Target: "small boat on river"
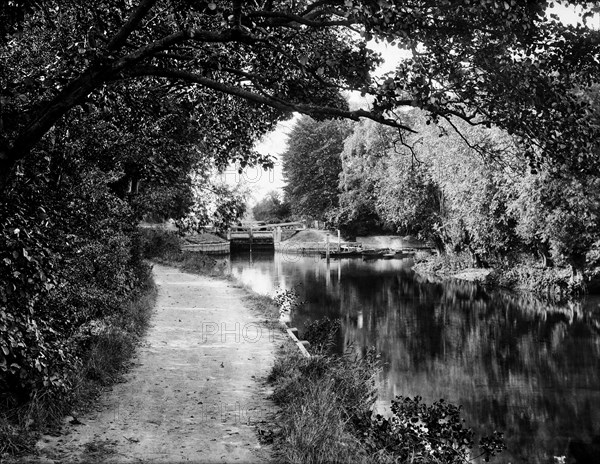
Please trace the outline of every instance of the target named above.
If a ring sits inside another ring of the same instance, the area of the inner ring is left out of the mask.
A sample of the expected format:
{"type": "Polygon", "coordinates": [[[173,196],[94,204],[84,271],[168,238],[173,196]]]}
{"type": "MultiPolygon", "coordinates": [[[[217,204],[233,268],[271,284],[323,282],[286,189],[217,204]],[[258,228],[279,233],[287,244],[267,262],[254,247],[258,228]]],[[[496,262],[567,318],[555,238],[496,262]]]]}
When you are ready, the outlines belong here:
{"type": "MultiPolygon", "coordinates": [[[[330,251],[329,256],[331,258],[345,258],[360,257],[361,255],[361,251],[355,251],[357,250],[353,251],[330,251]]],[[[320,255],[322,258],[326,258],[327,255],[326,252],[321,252],[320,255]]]]}
{"type": "Polygon", "coordinates": [[[364,260],[365,259],[376,259],[383,258],[385,254],[389,252],[388,250],[376,250],[372,249],[374,250],[363,250],[361,254],[364,260]]]}
{"type": "Polygon", "coordinates": [[[414,253],[410,252],[391,250],[384,249],[380,250],[366,250],[362,252],[363,259],[399,259],[408,258],[414,256],[414,253]]]}

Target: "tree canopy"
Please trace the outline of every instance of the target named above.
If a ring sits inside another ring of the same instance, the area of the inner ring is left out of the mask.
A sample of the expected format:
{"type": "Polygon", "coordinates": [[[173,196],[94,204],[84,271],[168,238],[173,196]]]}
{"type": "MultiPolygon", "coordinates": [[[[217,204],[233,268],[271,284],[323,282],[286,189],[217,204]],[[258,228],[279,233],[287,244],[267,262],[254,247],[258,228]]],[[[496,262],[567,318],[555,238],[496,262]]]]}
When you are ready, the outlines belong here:
{"type": "MultiPolygon", "coordinates": [[[[216,132],[248,149],[249,136],[261,133],[274,119],[294,110],[318,117],[370,118],[388,125],[408,129],[392,112],[402,104],[425,108],[435,119],[457,114],[474,124],[496,124],[520,139],[532,161],[548,160],[578,169],[597,167],[596,144],[599,125],[589,108],[592,102],[583,90],[595,83],[598,64],[598,32],[581,25],[568,27],[547,13],[548,1],[479,2],[358,0],[280,1],[223,1],[161,0],[77,2],[73,0],[42,0],[34,2],[7,2],[0,11],[3,22],[0,41],[4,70],[1,77],[2,133],[0,144],[0,169],[3,185],[16,166],[64,116],[77,107],[110,108],[111,93],[132,85],[141,89],[156,86],[186,98],[201,118],[223,120],[216,132]],[[372,79],[370,73],[380,58],[366,47],[373,37],[412,52],[412,58],[401,63],[396,70],[380,79],[372,79]],[[373,108],[349,110],[339,91],[356,90],[374,97],[373,108]],[[246,109],[245,118],[228,117],[231,106],[246,109]]],[[[596,11],[586,1],[567,2],[582,7],[582,20],[596,11]]]]}

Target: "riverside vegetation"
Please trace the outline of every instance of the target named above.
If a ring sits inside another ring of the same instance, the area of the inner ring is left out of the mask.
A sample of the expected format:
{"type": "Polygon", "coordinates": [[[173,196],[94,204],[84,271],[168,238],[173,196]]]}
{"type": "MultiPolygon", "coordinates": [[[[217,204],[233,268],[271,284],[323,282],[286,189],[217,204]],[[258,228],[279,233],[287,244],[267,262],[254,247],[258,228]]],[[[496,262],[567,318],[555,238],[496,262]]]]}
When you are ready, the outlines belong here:
{"type": "MultiPolygon", "coordinates": [[[[283,169],[287,179],[285,191],[292,217],[317,219],[342,230],[347,236],[382,234],[414,235],[429,242],[438,255],[421,259],[415,270],[449,275],[470,267],[496,269],[488,282],[506,287],[565,297],[598,290],[600,280],[600,171],[573,172],[565,166],[548,165],[532,166],[522,155],[522,149],[510,134],[496,127],[472,126],[463,121],[448,119],[431,125],[431,118],[423,111],[412,109],[401,113],[400,119],[417,130],[417,134],[393,130],[368,122],[318,121],[305,117],[291,130],[287,151],[282,154],[283,169]],[[323,180],[315,189],[314,178],[323,180]]],[[[594,87],[584,94],[594,100],[599,92],[594,87]]],[[[281,204],[273,212],[287,211],[281,204]]]]}
{"type": "MultiPolygon", "coordinates": [[[[340,325],[339,321],[325,318],[307,325],[302,335],[310,344],[311,358],[303,357],[293,343],[287,343],[281,347],[269,380],[274,386],[273,398],[281,409],[273,438],[279,459],[287,463],[314,463],[351,462],[384,464],[401,462],[454,463],[465,463],[478,456],[486,460],[504,450],[502,434],[497,432],[479,440],[479,451],[475,450],[474,432],[463,425],[459,407],[441,400],[431,405],[422,404],[421,398],[397,397],[392,403],[390,417],[372,413],[376,398],[375,379],[379,369],[377,353],[372,348],[359,355],[348,350],[344,355],[332,354],[333,339],[340,325]]],[[[280,301],[295,298],[292,292],[279,294],[278,304],[294,305],[298,302],[280,301]]]]}

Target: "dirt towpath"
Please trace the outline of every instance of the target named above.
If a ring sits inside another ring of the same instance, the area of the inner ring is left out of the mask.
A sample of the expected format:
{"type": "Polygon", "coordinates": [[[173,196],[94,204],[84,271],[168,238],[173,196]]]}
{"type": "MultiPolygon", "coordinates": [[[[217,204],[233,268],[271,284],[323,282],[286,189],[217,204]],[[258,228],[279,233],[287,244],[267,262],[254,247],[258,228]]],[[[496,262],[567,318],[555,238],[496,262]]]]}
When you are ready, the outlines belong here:
{"type": "Polygon", "coordinates": [[[275,405],[270,402],[264,381],[274,361],[275,345],[281,343],[282,333],[268,328],[262,315],[245,301],[246,293],[233,282],[185,273],[170,267],[155,265],[154,271],[159,290],[157,303],[149,331],[134,361],[134,367],[126,375],[124,381],[102,396],[94,414],[77,418],[82,424],[68,426],[67,433],[59,437],[43,436],[38,445],[43,462],[171,463],[175,462],[202,463],[249,463],[270,462],[271,450],[258,442],[257,427],[275,411],[275,405]]]}

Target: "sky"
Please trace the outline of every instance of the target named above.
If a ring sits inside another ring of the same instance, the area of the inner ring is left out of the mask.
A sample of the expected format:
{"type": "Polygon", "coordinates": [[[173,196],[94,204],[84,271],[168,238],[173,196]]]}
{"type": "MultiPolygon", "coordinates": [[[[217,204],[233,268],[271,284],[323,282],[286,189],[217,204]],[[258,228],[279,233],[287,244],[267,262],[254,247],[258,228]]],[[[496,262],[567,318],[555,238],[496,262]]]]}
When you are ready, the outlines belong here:
{"type": "MultiPolygon", "coordinates": [[[[282,169],[280,158],[286,147],[288,135],[298,118],[297,114],[293,119],[278,123],[274,130],[265,135],[255,146],[256,151],[262,154],[267,154],[276,158],[274,170],[264,171],[260,168],[247,168],[241,175],[237,174],[237,170],[232,167],[226,173],[227,183],[236,183],[241,181],[250,186],[252,193],[252,198],[249,202],[253,205],[262,199],[269,191],[276,190],[282,193],[282,189],[285,184],[282,169]]],[[[385,61],[375,73],[380,74],[393,70],[396,64],[404,52],[395,47],[390,47],[386,44],[371,42],[369,47],[381,53],[385,61]]],[[[577,15],[574,8],[570,8],[556,4],[550,11],[557,14],[565,24],[577,24],[577,15]]],[[[594,28],[600,28],[600,18],[596,18],[590,26],[594,28]]],[[[353,101],[360,104],[360,96],[357,94],[353,101]]]]}

